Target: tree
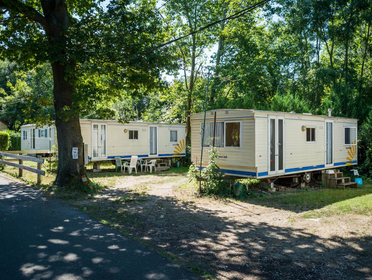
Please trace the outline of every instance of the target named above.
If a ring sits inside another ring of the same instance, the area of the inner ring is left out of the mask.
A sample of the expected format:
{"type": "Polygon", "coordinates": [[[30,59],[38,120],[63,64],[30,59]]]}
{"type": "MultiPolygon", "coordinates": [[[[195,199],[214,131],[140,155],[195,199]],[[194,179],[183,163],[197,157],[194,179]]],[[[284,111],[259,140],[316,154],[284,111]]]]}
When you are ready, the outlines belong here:
{"type": "Polygon", "coordinates": [[[148,88],[153,87],[158,83],[162,68],[168,61],[169,54],[163,49],[156,49],[155,46],[164,39],[161,30],[161,21],[154,11],[155,2],[150,0],[114,1],[104,11],[98,4],[103,1],[53,0],[27,1],[13,0],[0,0],[0,55],[25,66],[31,67],[44,62],[50,63],[53,76],[53,97],[59,150],[59,160],[55,184],[61,186],[80,182],[80,176],[85,173],[83,161],[83,145],[79,120],[79,113],[85,108],[96,105],[98,102],[118,94],[117,88],[124,88],[134,92],[143,85],[148,88]],[[78,160],[72,159],[71,152],[73,147],[78,147],[78,160]]]}
{"type": "Polygon", "coordinates": [[[7,81],[4,86],[0,87],[0,104],[1,108],[0,115],[0,119],[4,120],[8,125],[9,129],[19,130],[21,125],[28,123],[50,124],[55,118],[53,103],[53,80],[51,70],[49,64],[45,64],[28,71],[17,70],[9,74],[7,81]]]}

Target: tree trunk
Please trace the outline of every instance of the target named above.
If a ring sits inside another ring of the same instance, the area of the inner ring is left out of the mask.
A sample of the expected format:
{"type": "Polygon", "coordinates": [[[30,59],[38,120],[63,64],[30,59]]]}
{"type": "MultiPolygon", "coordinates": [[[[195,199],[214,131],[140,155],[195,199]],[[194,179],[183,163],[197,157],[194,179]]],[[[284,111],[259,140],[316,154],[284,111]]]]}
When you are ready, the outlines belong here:
{"type": "Polygon", "coordinates": [[[52,64],[52,66],[54,81],[54,104],[56,115],[56,122],[58,146],[58,166],[56,179],[54,184],[61,186],[64,186],[70,184],[76,184],[81,182],[81,175],[85,173],[83,158],[83,140],[82,138],[78,112],[74,107],[73,100],[74,86],[70,84],[71,81],[65,80],[66,70],[66,65],[57,62],[52,64]],[[78,159],[72,159],[72,147],[78,147],[78,159]],[[65,108],[72,108],[66,114],[65,108]]]}
{"type": "Polygon", "coordinates": [[[50,47],[50,57],[53,74],[54,84],[54,104],[56,116],[55,124],[57,129],[58,151],[58,166],[55,184],[61,186],[76,184],[81,182],[81,176],[85,171],[83,159],[83,143],[79,119],[79,111],[77,106],[74,102],[75,87],[74,84],[75,62],[67,59],[68,55],[67,50],[67,34],[69,26],[69,15],[66,4],[64,0],[41,0],[46,21],[46,25],[44,26],[50,47]],[[72,159],[72,147],[78,147],[78,159],[72,159]]]}
{"type": "Polygon", "coordinates": [[[192,51],[191,66],[191,70],[189,82],[189,87],[187,99],[187,108],[186,115],[187,113],[186,126],[186,141],[187,145],[191,145],[191,127],[190,118],[192,102],[192,97],[193,89],[195,81],[195,77],[196,51],[196,39],[195,35],[196,34],[192,35],[192,51]]]}
{"type": "MultiPolygon", "coordinates": [[[[222,34],[225,28],[225,22],[224,20],[221,24],[221,34],[219,38],[218,47],[216,57],[216,66],[215,70],[213,83],[211,89],[211,93],[209,102],[212,106],[214,102],[217,95],[217,86],[220,82],[219,74],[220,72],[220,61],[222,56],[224,44],[225,37],[222,34]]],[[[226,2],[225,7],[223,11],[223,21],[224,19],[225,21],[228,7],[230,1],[226,2]]]]}

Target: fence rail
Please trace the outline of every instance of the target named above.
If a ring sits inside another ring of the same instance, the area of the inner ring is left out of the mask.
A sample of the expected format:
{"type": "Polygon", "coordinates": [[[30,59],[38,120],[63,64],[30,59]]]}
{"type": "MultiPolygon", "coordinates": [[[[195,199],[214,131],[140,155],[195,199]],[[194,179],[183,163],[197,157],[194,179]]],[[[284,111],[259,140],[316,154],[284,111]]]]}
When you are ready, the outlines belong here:
{"type": "MultiPolygon", "coordinates": [[[[0,164],[2,164],[9,165],[14,167],[19,168],[19,177],[23,177],[23,170],[26,170],[37,174],[37,184],[41,184],[41,176],[45,176],[45,171],[41,170],[41,165],[44,163],[44,159],[43,159],[39,157],[25,156],[21,153],[18,155],[14,154],[13,152],[11,153],[0,152],[0,156],[3,157],[8,157],[12,159],[13,160],[19,160],[18,164],[13,162],[7,161],[3,159],[0,159],[0,164]],[[37,168],[33,168],[25,165],[23,165],[23,161],[27,161],[36,162],[37,164],[37,168]]],[[[27,151],[22,151],[23,153],[27,153],[27,151]]]]}

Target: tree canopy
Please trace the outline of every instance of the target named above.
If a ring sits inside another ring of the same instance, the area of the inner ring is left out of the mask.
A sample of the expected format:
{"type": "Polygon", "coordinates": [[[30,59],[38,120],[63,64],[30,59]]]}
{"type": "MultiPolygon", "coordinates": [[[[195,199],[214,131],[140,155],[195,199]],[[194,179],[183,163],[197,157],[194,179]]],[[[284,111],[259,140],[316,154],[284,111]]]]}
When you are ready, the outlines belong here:
{"type": "MultiPolygon", "coordinates": [[[[326,114],[328,108],[332,108],[334,115],[359,118],[361,131],[360,153],[371,147],[366,129],[371,124],[372,86],[372,47],[371,38],[372,6],[370,0],[274,0],[236,17],[229,17],[255,4],[248,1],[227,0],[189,1],[111,1],[107,7],[102,7],[102,1],[16,1],[0,0],[1,15],[0,48],[1,57],[9,59],[0,65],[0,71],[4,74],[0,81],[3,110],[10,112],[24,111],[21,121],[38,118],[38,114],[27,114],[21,101],[16,105],[12,100],[31,100],[30,95],[36,95],[30,108],[50,108],[38,111],[65,121],[71,116],[118,118],[125,120],[136,120],[176,122],[188,123],[188,115],[205,109],[228,108],[246,108],[326,114]],[[61,80],[57,84],[55,79],[60,76],[67,80],[71,93],[70,103],[57,106],[61,80]],[[51,11],[53,5],[65,7],[68,17],[51,11]],[[55,32],[49,17],[57,19],[62,33],[55,32]],[[204,102],[208,78],[210,87],[207,106],[204,102]],[[163,47],[165,42],[174,40],[179,37],[183,38],[163,47]],[[61,74],[58,68],[59,64],[63,66],[61,74]],[[49,67],[50,75],[44,72],[49,67]],[[49,106],[52,98],[54,107],[49,106]],[[40,91],[43,86],[49,89],[40,91]]],[[[372,162],[361,155],[364,162],[372,162]]]]}

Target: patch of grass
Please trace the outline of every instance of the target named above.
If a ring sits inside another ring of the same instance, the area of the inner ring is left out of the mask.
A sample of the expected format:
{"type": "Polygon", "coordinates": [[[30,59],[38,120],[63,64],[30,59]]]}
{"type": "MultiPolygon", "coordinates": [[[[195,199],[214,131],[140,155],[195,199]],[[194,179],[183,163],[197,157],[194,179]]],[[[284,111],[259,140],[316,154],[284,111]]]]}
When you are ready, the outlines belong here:
{"type": "Polygon", "coordinates": [[[328,189],[306,190],[294,191],[279,193],[274,193],[273,195],[264,197],[249,199],[250,202],[266,206],[298,212],[306,212],[302,217],[309,218],[347,214],[372,215],[372,185],[371,181],[365,181],[365,184],[355,189],[350,189],[348,188],[344,190],[336,189],[328,189]]]}
{"type": "Polygon", "coordinates": [[[364,215],[368,216],[372,215],[372,194],[368,194],[356,197],[337,202],[331,204],[320,209],[310,211],[302,215],[305,218],[311,218],[328,217],[336,215],[353,214],[364,215]]]}

